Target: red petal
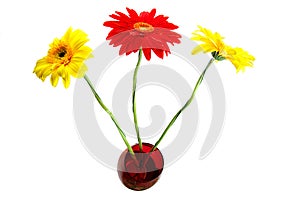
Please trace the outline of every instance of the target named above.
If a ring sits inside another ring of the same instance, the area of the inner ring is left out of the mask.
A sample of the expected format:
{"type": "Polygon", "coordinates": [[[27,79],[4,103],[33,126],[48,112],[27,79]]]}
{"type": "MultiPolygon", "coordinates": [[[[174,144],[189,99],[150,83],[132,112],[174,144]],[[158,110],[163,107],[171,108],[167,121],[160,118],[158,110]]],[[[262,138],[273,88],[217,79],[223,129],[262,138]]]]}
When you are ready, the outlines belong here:
{"type": "Polygon", "coordinates": [[[121,17],[120,16],[115,14],[108,15],[110,16],[110,17],[117,20],[121,20],[121,17]]]}
{"type": "Polygon", "coordinates": [[[133,38],[129,35],[123,35],[120,34],[113,36],[111,39],[110,45],[113,44],[113,46],[118,46],[120,45],[129,43],[132,39],[133,38]]]}
{"type": "Polygon", "coordinates": [[[160,49],[152,49],[157,56],[162,59],[163,59],[164,55],[164,51],[160,49]]]}
{"type": "Polygon", "coordinates": [[[156,13],[156,9],[154,9],[156,8],[152,9],[149,15],[149,18],[154,18],[154,17],[156,13]]]}
{"type": "Polygon", "coordinates": [[[139,17],[135,10],[127,8],[126,9],[127,11],[130,17],[130,18],[135,19],[137,19],[139,17]]]}
{"type": "Polygon", "coordinates": [[[114,13],[117,13],[119,15],[121,20],[130,20],[130,18],[125,14],[121,12],[117,11],[114,13]]]}
{"type": "Polygon", "coordinates": [[[141,48],[143,39],[139,37],[133,37],[133,38],[130,42],[128,49],[131,51],[137,52],[135,51],[137,51],[141,48]]]}
{"type": "Polygon", "coordinates": [[[120,50],[119,51],[119,55],[124,55],[122,54],[126,53],[126,45],[122,44],[120,50]]]}
{"type": "Polygon", "coordinates": [[[151,49],[149,48],[143,48],[143,53],[145,57],[148,61],[151,59],[151,49]]]}

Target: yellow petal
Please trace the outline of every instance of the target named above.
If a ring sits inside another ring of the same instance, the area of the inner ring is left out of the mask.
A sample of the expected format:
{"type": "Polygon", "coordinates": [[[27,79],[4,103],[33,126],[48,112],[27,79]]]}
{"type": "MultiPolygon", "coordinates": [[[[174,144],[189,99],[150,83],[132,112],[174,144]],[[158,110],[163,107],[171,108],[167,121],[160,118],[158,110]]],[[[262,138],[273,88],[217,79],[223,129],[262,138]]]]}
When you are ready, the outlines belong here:
{"type": "Polygon", "coordinates": [[[62,38],[62,40],[69,41],[73,30],[72,27],[69,27],[68,29],[62,38]]]}
{"type": "Polygon", "coordinates": [[[50,75],[52,71],[52,65],[48,63],[38,63],[33,72],[35,73],[37,77],[41,79],[43,82],[46,78],[46,77],[50,75]]]}
{"type": "Polygon", "coordinates": [[[47,62],[45,57],[37,61],[36,65],[33,72],[36,73],[36,72],[41,70],[42,69],[46,67],[48,67],[49,63],[47,62]]]}
{"type": "Polygon", "coordinates": [[[200,46],[202,45],[199,45],[195,47],[192,51],[192,55],[194,55],[204,51],[202,47],[200,46]]]}
{"type": "Polygon", "coordinates": [[[70,75],[71,75],[76,78],[82,78],[85,74],[88,69],[86,65],[84,63],[79,66],[75,65],[70,65],[70,68],[67,69],[69,69],[70,75]]]}
{"type": "Polygon", "coordinates": [[[58,83],[59,77],[57,73],[55,71],[53,74],[52,72],[51,79],[50,80],[53,87],[56,87],[58,83]]]}
{"type": "Polygon", "coordinates": [[[227,49],[228,58],[235,67],[237,73],[241,71],[245,72],[246,67],[253,67],[253,62],[255,61],[255,57],[250,54],[246,51],[241,48],[237,47],[236,48],[232,48],[228,50],[227,49]]]}
{"type": "Polygon", "coordinates": [[[66,71],[62,72],[65,74],[62,76],[64,87],[67,89],[69,87],[70,83],[70,76],[68,72],[66,71]]]}
{"type": "Polygon", "coordinates": [[[218,33],[217,32],[213,33],[213,32],[207,29],[200,26],[198,26],[198,30],[197,30],[192,33],[193,35],[192,40],[199,41],[201,42],[200,47],[201,45],[202,50],[198,49],[201,47],[196,48],[193,50],[194,54],[201,52],[215,52],[213,51],[222,52],[223,50],[225,45],[223,41],[223,37],[218,33]]]}
{"type": "Polygon", "coordinates": [[[78,76],[79,66],[74,63],[70,63],[68,66],[68,69],[70,73],[73,77],[77,77],[78,76]]]}
{"type": "Polygon", "coordinates": [[[87,34],[81,30],[79,29],[78,29],[73,32],[72,33],[69,41],[68,41],[73,49],[76,51],[77,50],[81,47],[87,42],[90,40],[87,38],[87,34]]]}
{"type": "Polygon", "coordinates": [[[41,78],[43,82],[52,72],[52,69],[49,67],[50,68],[45,68],[45,70],[43,72],[41,78]]]}
{"type": "Polygon", "coordinates": [[[90,58],[93,56],[91,55],[92,49],[86,46],[84,46],[80,47],[75,53],[74,51],[74,57],[82,57],[83,59],[90,58]]]}
{"type": "Polygon", "coordinates": [[[87,68],[86,64],[83,63],[78,71],[77,78],[81,78],[86,74],[84,73],[88,70],[88,66],[87,68]]]}

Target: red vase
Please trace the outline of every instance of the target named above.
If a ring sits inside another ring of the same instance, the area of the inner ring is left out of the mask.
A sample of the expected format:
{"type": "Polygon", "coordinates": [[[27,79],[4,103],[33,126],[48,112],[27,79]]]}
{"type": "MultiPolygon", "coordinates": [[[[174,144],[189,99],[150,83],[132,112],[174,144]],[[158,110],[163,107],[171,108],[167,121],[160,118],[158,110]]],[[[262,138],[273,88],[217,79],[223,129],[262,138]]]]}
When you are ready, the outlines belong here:
{"type": "Polygon", "coordinates": [[[153,186],[158,180],[163,170],[164,164],[164,160],[160,150],[156,148],[152,153],[151,150],[153,145],[148,143],[142,143],[142,150],[141,152],[138,144],[131,146],[135,154],[133,155],[130,154],[127,149],[122,153],[119,159],[118,164],[118,174],[121,181],[127,188],[138,191],[147,189],[153,186]]]}

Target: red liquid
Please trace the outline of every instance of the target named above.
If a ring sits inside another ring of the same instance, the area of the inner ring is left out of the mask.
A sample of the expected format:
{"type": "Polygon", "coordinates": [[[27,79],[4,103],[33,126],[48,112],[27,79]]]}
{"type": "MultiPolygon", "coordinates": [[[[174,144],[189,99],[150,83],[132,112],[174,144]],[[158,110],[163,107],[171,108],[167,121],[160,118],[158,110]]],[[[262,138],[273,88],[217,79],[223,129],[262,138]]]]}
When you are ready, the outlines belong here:
{"type": "Polygon", "coordinates": [[[142,143],[142,153],[140,150],[138,144],[132,146],[133,152],[134,150],[135,155],[133,156],[129,153],[127,149],[122,153],[119,159],[118,164],[118,174],[121,181],[127,188],[138,191],[147,189],[153,186],[158,180],[163,170],[164,162],[163,157],[161,153],[157,147],[154,152],[150,152],[153,145],[146,143],[142,143]]]}

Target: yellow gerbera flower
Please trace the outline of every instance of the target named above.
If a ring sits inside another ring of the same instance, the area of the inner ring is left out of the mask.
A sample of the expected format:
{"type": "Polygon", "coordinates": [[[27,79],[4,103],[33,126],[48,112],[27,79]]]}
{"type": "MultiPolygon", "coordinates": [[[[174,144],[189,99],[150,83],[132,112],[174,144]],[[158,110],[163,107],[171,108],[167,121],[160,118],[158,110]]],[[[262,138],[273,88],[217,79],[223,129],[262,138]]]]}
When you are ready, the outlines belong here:
{"type": "Polygon", "coordinates": [[[207,29],[200,26],[198,26],[199,29],[193,32],[193,36],[191,39],[195,41],[199,41],[202,42],[201,44],[196,47],[192,50],[192,54],[194,55],[198,53],[203,52],[205,53],[210,52],[214,58],[214,59],[219,61],[227,59],[228,60],[235,66],[237,72],[241,71],[239,70],[245,71],[246,66],[247,67],[253,67],[253,63],[255,59],[254,56],[251,55],[246,51],[239,47],[233,48],[230,46],[226,45],[223,41],[224,37],[223,37],[218,33],[217,32],[213,33],[213,32],[207,29]]]}
{"type": "Polygon", "coordinates": [[[47,55],[41,59],[37,61],[36,65],[33,72],[43,81],[51,74],[51,84],[56,87],[60,76],[61,77],[65,88],[68,88],[70,84],[70,74],[74,77],[79,78],[83,77],[86,71],[87,71],[87,67],[84,63],[85,60],[91,56],[92,49],[84,45],[88,41],[87,34],[80,30],[73,31],[71,27],[70,27],[61,39],[55,38],[53,42],[50,44],[50,48],[47,55]]]}

